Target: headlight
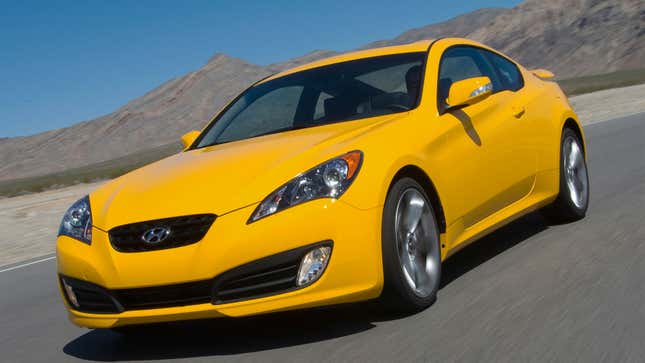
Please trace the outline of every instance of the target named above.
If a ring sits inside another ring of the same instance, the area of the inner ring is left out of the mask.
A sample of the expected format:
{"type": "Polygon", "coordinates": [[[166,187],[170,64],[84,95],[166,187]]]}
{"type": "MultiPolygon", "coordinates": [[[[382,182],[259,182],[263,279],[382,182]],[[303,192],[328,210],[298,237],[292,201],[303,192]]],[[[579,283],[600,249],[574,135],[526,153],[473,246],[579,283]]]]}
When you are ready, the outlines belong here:
{"type": "Polygon", "coordinates": [[[362,151],[353,151],[321,164],[301,174],[279,188],[262,201],[250,217],[248,224],[287,208],[312,200],[320,198],[339,198],[349,187],[357,174],[362,162],[362,151]]]}
{"type": "Polygon", "coordinates": [[[89,197],[86,196],[74,203],[67,211],[63,217],[61,224],[59,228],[58,236],[65,235],[86,243],[91,245],[92,233],[92,218],[90,206],[89,197]]]}

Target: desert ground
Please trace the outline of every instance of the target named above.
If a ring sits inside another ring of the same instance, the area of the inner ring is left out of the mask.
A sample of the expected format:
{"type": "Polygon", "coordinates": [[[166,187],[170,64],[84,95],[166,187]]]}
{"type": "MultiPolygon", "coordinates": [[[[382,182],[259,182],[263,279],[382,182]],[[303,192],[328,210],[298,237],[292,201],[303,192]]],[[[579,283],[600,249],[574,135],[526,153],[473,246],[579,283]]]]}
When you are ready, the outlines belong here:
{"type": "MultiPolygon", "coordinates": [[[[67,208],[76,200],[102,184],[100,183],[78,185],[56,190],[52,190],[40,193],[0,199],[0,228],[3,232],[0,238],[0,266],[7,266],[35,258],[51,256],[55,251],[55,241],[57,229],[62,215],[67,208]]],[[[591,124],[605,121],[611,119],[645,112],[645,85],[635,86],[608,90],[572,97],[571,102],[584,124],[591,124]]]]}
{"type": "Polygon", "coordinates": [[[55,249],[55,237],[63,214],[72,203],[100,185],[101,183],[82,184],[55,190],[9,198],[0,199],[0,228],[3,232],[0,242],[0,266],[4,266],[29,259],[48,255],[53,253],[55,249]]]}
{"type": "Polygon", "coordinates": [[[628,87],[605,90],[581,95],[573,97],[570,100],[580,119],[585,124],[591,124],[595,123],[645,112],[645,85],[637,85],[628,87]]]}

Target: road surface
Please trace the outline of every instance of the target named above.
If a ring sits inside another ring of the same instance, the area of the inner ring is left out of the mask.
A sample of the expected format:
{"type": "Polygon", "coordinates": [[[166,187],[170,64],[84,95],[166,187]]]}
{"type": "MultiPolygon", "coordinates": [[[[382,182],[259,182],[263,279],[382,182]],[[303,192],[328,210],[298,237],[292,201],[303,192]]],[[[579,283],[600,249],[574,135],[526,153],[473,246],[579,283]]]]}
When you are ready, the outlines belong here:
{"type": "Polygon", "coordinates": [[[214,320],[171,324],[148,330],[139,338],[129,338],[107,331],[80,329],[69,323],[56,287],[54,258],[29,264],[0,267],[0,361],[14,362],[103,361],[147,361],[174,359],[188,361],[354,361],[387,362],[422,361],[561,362],[626,361],[642,362],[645,358],[645,114],[587,126],[592,198],[587,218],[577,223],[555,226],[546,224],[538,213],[530,214],[467,248],[447,261],[444,270],[444,281],[436,303],[424,312],[408,316],[393,316],[380,313],[368,303],[307,312],[296,312],[236,320],[214,320]]]}

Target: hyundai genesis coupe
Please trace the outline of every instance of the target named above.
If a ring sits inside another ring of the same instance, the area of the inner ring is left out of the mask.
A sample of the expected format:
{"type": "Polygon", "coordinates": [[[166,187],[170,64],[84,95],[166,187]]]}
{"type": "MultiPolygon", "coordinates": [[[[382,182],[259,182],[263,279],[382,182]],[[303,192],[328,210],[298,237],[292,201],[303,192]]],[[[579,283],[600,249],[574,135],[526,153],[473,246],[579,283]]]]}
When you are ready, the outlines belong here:
{"type": "Polygon", "coordinates": [[[527,70],[507,56],[484,45],[465,39],[448,38],[343,54],[287,70],[258,81],[226,105],[202,131],[191,131],[182,137],[184,151],[110,181],[72,205],[64,215],[57,238],[58,284],[72,322],[84,327],[109,328],[179,320],[243,316],[376,299],[387,309],[414,313],[434,303],[441,278],[441,263],[471,242],[529,212],[539,210],[554,221],[573,221],[585,217],[589,198],[585,138],[577,116],[549,70],[527,70]]]}

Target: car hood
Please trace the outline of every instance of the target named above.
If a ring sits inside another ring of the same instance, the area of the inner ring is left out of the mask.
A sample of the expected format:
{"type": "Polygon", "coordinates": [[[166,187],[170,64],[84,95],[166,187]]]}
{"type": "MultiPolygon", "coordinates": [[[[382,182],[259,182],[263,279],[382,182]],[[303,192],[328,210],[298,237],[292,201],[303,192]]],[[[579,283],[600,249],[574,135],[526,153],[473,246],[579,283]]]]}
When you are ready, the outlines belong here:
{"type": "Polygon", "coordinates": [[[107,183],[90,195],[94,226],[106,230],[125,224],[191,214],[213,213],[219,216],[259,202],[280,186],[299,174],[328,159],[357,148],[355,143],[356,139],[385,123],[404,117],[406,113],[338,123],[270,135],[183,152],[141,168],[107,183]]]}

